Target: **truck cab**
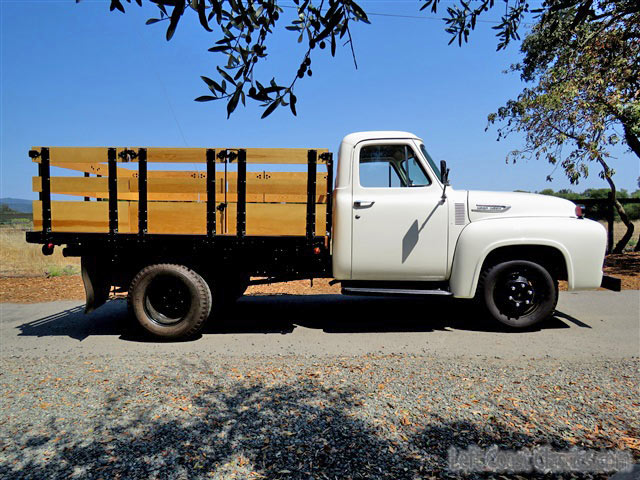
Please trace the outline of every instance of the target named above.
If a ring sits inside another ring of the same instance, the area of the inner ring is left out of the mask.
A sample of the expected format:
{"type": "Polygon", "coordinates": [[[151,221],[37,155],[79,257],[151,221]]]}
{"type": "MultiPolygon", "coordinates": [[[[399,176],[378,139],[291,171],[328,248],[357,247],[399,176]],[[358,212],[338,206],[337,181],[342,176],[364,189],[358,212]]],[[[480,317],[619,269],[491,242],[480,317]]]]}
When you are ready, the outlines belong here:
{"type": "Polygon", "coordinates": [[[606,246],[606,231],[600,224],[583,218],[575,204],[564,199],[525,193],[456,190],[448,185],[448,170],[444,161],[440,166],[432,159],[420,138],[406,131],[357,132],[346,136],[340,146],[335,189],[333,195],[334,220],[332,242],[332,265],[334,278],[342,281],[344,294],[434,294],[480,299],[497,319],[511,326],[526,327],[551,314],[557,304],[557,280],[567,280],[569,290],[598,288],[602,281],[602,267],[606,246]]]}

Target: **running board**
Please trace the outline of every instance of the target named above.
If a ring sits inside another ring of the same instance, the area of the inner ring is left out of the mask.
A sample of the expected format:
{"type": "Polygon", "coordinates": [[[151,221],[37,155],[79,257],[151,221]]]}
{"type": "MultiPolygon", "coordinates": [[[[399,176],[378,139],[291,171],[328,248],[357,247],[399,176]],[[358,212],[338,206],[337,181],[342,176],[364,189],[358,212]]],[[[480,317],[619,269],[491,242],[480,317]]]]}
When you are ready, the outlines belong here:
{"type": "Polygon", "coordinates": [[[437,289],[428,290],[422,289],[405,289],[383,288],[359,287],[342,287],[342,294],[349,295],[409,295],[413,296],[417,295],[422,296],[432,295],[445,296],[452,296],[451,292],[445,290],[437,289]]]}

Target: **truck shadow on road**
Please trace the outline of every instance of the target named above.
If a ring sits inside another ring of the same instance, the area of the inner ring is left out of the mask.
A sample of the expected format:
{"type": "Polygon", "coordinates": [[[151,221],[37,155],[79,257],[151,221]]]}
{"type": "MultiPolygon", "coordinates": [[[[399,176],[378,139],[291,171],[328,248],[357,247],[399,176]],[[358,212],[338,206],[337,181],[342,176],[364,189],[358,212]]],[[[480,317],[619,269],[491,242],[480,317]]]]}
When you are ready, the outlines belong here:
{"type": "MultiPolygon", "coordinates": [[[[265,295],[267,296],[246,296],[230,307],[214,310],[212,317],[203,330],[203,335],[226,334],[268,333],[287,334],[293,332],[297,326],[322,330],[327,333],[363,333],[424,332],[456,330],[487,332],[501,332],[513,334],[552,329],[566,329],[572,326],[592,328],[583,322],[565,313],[556,311],[553,317],[531,328],[523,330],[512,330],[486,317],[477,305],[469,301],[433,298],[426,300],[395,298],[348,297],[338,295],[265,295]]],[[[134,341],[156,341],[141,333],[127,313],[126,302],[122,300],[113,300],[89,315],[84,315],[82,306],[76,307],[23,324],[18,327],[22,336],[66,336],[79,340],[96,335],[120,335],[122,339],[134,341]]]]}

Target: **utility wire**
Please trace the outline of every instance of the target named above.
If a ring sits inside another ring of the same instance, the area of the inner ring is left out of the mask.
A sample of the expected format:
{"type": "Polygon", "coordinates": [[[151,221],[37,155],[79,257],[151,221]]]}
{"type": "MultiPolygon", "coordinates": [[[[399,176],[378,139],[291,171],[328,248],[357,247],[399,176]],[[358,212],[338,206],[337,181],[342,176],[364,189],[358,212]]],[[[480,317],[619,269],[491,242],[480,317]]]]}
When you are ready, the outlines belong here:
{"type": "MultiPolygon", "coordinates": [[[[365,10],[367,16],[377,16],[381,17],[402,18],[409,19],[430,20],[434,20],[443,21],[446,19],[444,17],[440,17],[420,15],[399,14],[395,14],[379,12],[370,12],[365,10]]],[[[495,20],[477,19],[476,23],[500,24],[503,22],[495,20]]],[[[282,8],[297,9],[298,7],[294,5],[281,5],[282,8]]],[[[522,23],[523,26],[530,26],[531,24],[522,23]]]]}

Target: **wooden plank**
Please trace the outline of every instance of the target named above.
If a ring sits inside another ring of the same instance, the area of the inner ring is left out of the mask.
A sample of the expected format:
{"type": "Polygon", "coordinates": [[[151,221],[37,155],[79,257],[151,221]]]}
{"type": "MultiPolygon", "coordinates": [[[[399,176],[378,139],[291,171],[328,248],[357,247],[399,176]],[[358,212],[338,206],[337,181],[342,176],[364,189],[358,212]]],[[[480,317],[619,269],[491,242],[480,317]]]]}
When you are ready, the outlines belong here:
{"type": "MultiPolygon", "coordinates": [[[[303,172],[247,172],[247,193],[276,194],[307,195],[307,174],[303,172]]],[[[316,176],[316,192],[326,192],[327,178],[327,173],[318,173],[316,176]]],[[[234,175],[228,175],[228,192],[233,193],[237,193],[237,179],[236,172],[230,172],[234,175]]]]}
{"type": "MultiPolygon", "coordinates": [[[[51,201],[52,232],[108,233],[109,229],[108,214],[108,202],[77,202],[51,201]]],[[[118,228],[121,233],[127,233],[131,232],[129,209],[130,210],[129,202],[118,202],[118,209],[119,223],[118,228]]],[[[34,230],[42,229],[42,206],[40,201],[34,201],[34,230]]]]}
{"type": "MultiPolygon", "coordinates": [[[[148,162],[161,163],[206,163],[206,152],[207,148],[173,148],[149,147],[147,150],[147,158],[148,162]]],[[[138,146],[132,149],[137,150],[138,146]]]]}
{"type": "MultiPolygon", "coordinates": [[[[290,173],[280,173],[266,179],[263,174],[249,172],[247,176],[247,194],[301,195],[306,195],[307,188],[306,181],[306,174],[290,173]]],[[[206,174],[204,177],[172,178],[148,178],[147,189],[149,193],[195,193],[206,194],[206,174]]],[[[97,192],[108,192],[108,180],[104,177],[51,177],[51,185],[52,193],[97,192]]],[[[138,192],[138,182],[137,178],[120,179],[118,178],[118,192],[138,192]]],[[[326,174],[318,174],[317,179],[317,191],[322,192],[326,191],[326,174]]],[[[228,181],[228,193],[236,193],[238,187],[234,178],[228,181]]],[[[33,188],[35,192],[41,191],[41,177],[33,177],[33,188]]],[[[220,193],[224,193],[224,183],[220,182],[220,193]]]]}
{"type": "MultiPolygon", "coordinates": [[[[307,164],[307,148],[244,148],[247,153],[247,163],[252,164],[307,164]]],[[[206,148],[159,148],[151,147],[147,149],[149,162],[164,163],[204,163],[206,160],[206,148]]],[[[231,150],[236,150],[243,147],[233,148],[207,147],[215,149],[216,153],[226,149],[231,150]]],[[[328,149],[317,149],[318,155],[328,152],[328,149]]],[[[131,147],[136,151],[138,147],[131,147]]]]}
{"type": "MultiPolygon", "coordinates": [[[[247,202],[256,203],[306,203],[306,179],[303,185],[300,178],[293,178],[289,181],[275,185],[270,184],[271,179],[258,178],[248,174],[248,185],[247,202]]],[[[206,201],[206,178],[152,178],[148,180],[148,201],[206,201]]],[[[108,179],[104,177],[51,177],[51,192],[55,194],[63,194],[94,198],[108,198],[108,179]]],[[[138,178],[118,179],[118,200],[138,201],[138,178]]],[[[42,192],[42,177],[32,177],[33,192],[42,192]]],[[[232,182],[230,190],[227,194],[227,201],[232,202],[237,201],[236,186],[232,182]]],[[[318,194],[316,198],[316,203],[326,203],[326,194],[318,194]]],[[[221,180],[218,191],[221,195],[219,201],[223,202],[224,184],[221,180]]],[[[326,185],[326,179],[320,179],[318,185],[326,185]]],[[[317,190],[322,192],[323,188],[317,190]]]]}
{"type": "MultiPolygon", "coordinates": [[[[101,176],[106,177],[108,176],[108,165],[105,163],[66,163],[62,162],[60,163],[52,162],[52,166],[54,166],[71,170],[79,171],[101,176]]],[[[118,178],[130,178],[137,174],[137,170],[133,170],[127,168],[117,167],[118,178]]]]}
{"type": "MultiPolygon", "coordinates": [[[[150,177],[147,182],[147,191],[150,193],[195,193],[206,194],[206,178],[156,178],[150,177]]],[[[135,178],[130,181],[130,187],[131,191],[138,192],[138,182],[135,178]]]]}
{"type": "MultiPolygon", "coordinates": [[[[307,194],[264,194],[262,197],[262,203],[298,203],[306,204],[307,200],[307,194]]],[[[315,203],[320,204],[327,204],[327,194],[317,194],[315,203]]]]}
{"type": "MultiPolygon", "coordinates": [[[[103,176],[108,176],[108,167],[106,163],[76,163],[54,162],[49,162],[52,167],[64,168],[70,170],[83,172],[103,176]]],[[[137,170],[133,170],[125,168],[119,167],[117,170],[119,178],[129,178],[137,175],[137,170]]],[[[38,158],[33,160],[37,162],[38,158]]]]}
{"type": "MultiPolygon", "coordinates": [[[[108,178],[104,177],[50,177],[51,185],[51,193],[79,194],[83,194],[87,192],[93,192],[108,193],[108,178]]],[[[129,192],[130,188],[128,179],[118,179],[118,192],[129,192]]],[[[40,192],[42,187],[42,177],[33,177],[33,192],[40,192]]]]}
{"type": "MultiPolygon", "coordinates": [[[[247,163],[252,164],[306,164],[308,161],[307,156],[308,148],[247,148],[247,163]]],[[[319,155],[328,152],[328,149],[316,149],[319,155]]]]}
{"type": "MultiPolygon", "coordinates": [[[[247,235],[304,235],[305,231],[306,205],[302,204],[251,204],[247,205],[247,235]]],[[[206,234],[206,204],[191,202],[149,202],[149,233],[180,234],[206,234]]],[[[57,232],[108,233],[108,202],[74,202],[52,201],[52,231],[57,232]]],[[[118,201],[119,233],[137,233],[137,203],[133,202],[118,201]]],[[[234,203],[230,203],[224,213],[218,212],[217,223],[221,234],[235,234],[235,217],[238,206],[234,203]]],[[[325,236],[325,225],[326,205],[316,205],[316,235],[325,236]]],[[[42,229],[41,201],[33,201],[34,230],[42,229]]]]}
{"type": "Polygon", "coordinates": [[[149,170],[147,174],[148,178],[199,178],[206,179],[207,175],[207,171],[195,171],[197,170],[185,171],[171,170],[167,171],[155,170],[149,170]]]}
{"type": "MultiPolygon", "coordinates": [[[[106,186],[107,178],[96,178],[52,177],[51,192],[55,194],[60,194],[101,199],[108,199],[108,192],[106,186]]],[[[176,193],[150,190],[148,194],[148,201],[177,201],[206,202],[207,194],[203,192],[198,194],[198,190],[203,190],[197,185],[179,185],[180,193],[176,193]]],[[[306,203],[307,199],[306,194],[276,194],[248,193],[247,198],[247,203],[306,203]]],[[[118,199],[124,201],[138,201],[138,191],[129,192],[128,189],[137,190],[137,183],[130,188],[125,181],[119,180],[118,185],[118,199]]],[[[41,177],[33,177],[33,192],[41,192],[41,177]]],[[[237,193],[227,193],[227,202],[237,202],[237,193]]],[[[317,194],[316,203],[326,203],[326,194],[317,194]]],[[[154,189],[162,190],[167,186],[154,185],[154,189]]],[[[224,197],[218,197],[218,203],[224,202],[224,197]]]]}
{"type": "Polygon", "coordinates": [[[184,202],[148,202],[148,233],[183,234],[206,234],[206,203],[184,202]]]}
{"type": "MultiPolygon", "coordinates": [[[[49,147],[50,151],[50,158],[51,164],[84,163],[99,163],[107,161],[107,153],[108,149],[104,147],[49,147]]],[[[32,149],[40,151],[41,147],[32,147],[32,149]]]]}
{"type": "MultiPolygon", "coordinates": [[[[248,203],[247,208],[246,235],[271,236],[293,235],[304,236],[306,232],[306,204],[254,204],[248,203]]],[[[317,218],[323,219],[316,222],[316,235],[325,236],[325,227],[324,218],[326,214],[326,205],[317,205],[316,210],[317,218]]],[[[235,217],[237,208],[235,203],[230,203],[227,209],[227,214],[229,219],[227,233],[235,235],[235,217]]]]}
{"type": "MultiPolygon", "coordinates": [[[[307,164],[307,148],[244,148],[247,152],[247,163],[256,164],[307,164]]],[[[225,149],[212,147],[190,148],[156,147],[147,147],[147,162],[164,163],[206,163],[206,148],[213,148],[218,152],[225,149]]],[[[108,147],[50,147],[50,160],[56,164],[81,163],[99,163],[107,161],[107,153],[108,147]]],[[[119,153],[125,150],[137,151],[140,147],[115,147],[119,153]]],[[[320,154],[328,152],[328,149],[315,149],[320,154]]],[[[39,150],[43,147],[31,147],[35,150],[39,150]]],[[[122,162],[122,158],[118,157],[118,162],[122,162]]],[[[132,159],[133,163],[137,159],[132,159]]]]}

